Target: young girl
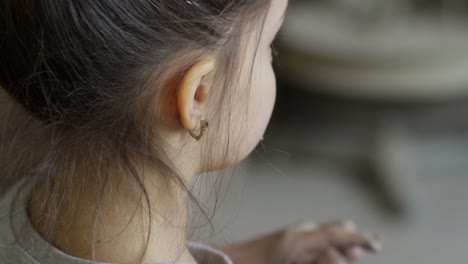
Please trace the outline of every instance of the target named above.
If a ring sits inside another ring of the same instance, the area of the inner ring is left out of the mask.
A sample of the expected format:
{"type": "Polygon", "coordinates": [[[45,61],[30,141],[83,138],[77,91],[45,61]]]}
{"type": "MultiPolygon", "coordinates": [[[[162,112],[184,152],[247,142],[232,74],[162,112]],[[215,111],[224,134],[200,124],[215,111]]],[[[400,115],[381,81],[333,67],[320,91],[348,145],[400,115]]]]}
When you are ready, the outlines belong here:
{"type": "Polygon", "coordinates": [[[3,144],[11,144],[13,149],[22,135],[27,151],[36,154],[31,170],[14,163],[22,177],[10,178],[14,184],[4,191],[0,201],[0,263],[261,263],[352,263],[364,252],[376,250],[379,242],[357,231],[350,221],[318,225],[306,224],[294,225],[272,234],[240,244],[211,246],[186,241],[187,202],[194,199],[187,187],[195,175],[235,165],[247,156],[262,138],[273,108],[275,97],[275,77],[271,66],[272,58],[270,46],[282,23],[288,0],[40,0],[1,0],[0,9],[0,84],[8,93],[9,98],[26,110],[28,116],[12,137],[17,139],[3,144]]]}

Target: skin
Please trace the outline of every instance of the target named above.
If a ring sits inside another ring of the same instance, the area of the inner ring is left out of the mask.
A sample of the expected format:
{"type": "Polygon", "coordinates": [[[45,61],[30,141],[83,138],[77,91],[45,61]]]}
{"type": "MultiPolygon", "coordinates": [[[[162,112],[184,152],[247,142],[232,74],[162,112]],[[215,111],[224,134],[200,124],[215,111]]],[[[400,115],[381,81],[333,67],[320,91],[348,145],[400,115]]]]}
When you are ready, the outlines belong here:
{"type": "MultiPolygon", "coordinates": [[[[227,161],[214,162],[211,168],[202,168],[199,154],[202,147],[215,143],[210,141],[214,133],[212,127],[218,124],[211,124],[201,141],[197,141],[190,136],[188,131],[199,129],[199,121],[205,118],[211,121],[216,114],[217,85],[214,76],[217,63],[215,54],[197,54],[198,61],[186,70],[176,88],[176,92],[158,93],[155,102],[168,102],[162,107],[156,107],[158,130],[165,142],[160,142],[179,173],[187,183],[204,170],[215,170],[233,165],[245,158],[255,147],[262,138],[272,113],[276,93],[275,76],[271,65],[272,57],[270,46],[283,21],[287,0],[273,0],[261,36],[257,52],[254,32],[246,35],[244,58],[240,77],[237,81],[240,94],[248,92],[248,97],[236,96],[231,111],[233,117],[230,136],[237,147],[231,151],[227,161]],[[252,79],[249,87],[250,67],[253,61],[252,79]],[[246,123],[245,129],[236,129],[246,123]],[[247,104],[247,110],[246,116],[244,111],[247,104]]],[[[186,195],[178,186],[165,182],[163,173],[142,163],[139,168],[142,175],[151,175],[143,178],[154,211],[149,232],[146,211],[139,209],[139,197],[130,186],[123,176],[119,185],[115,184],[116,191],[119,195],[104,199],[102,206],[102,213],[96,236],[97,245],[95,255],[96,260],[105,262],[136,263],[143,252],[146,232],[150,234],[148,248],[157,250],[150,250],[144,255],[143,263],[155,263],[175,260],[192,264],[196,262],[186,247],[185,226],[187,215],[186,207],[187,201],[186,195]]],[[[378,248],[375,240],[358,232],[353,225],[347,222],[319,225],[293,225],[281,230],[244,243],[233,245],[217,245],[232,257],[236,263],[311,263],[316,260],[318,264],[354,262],[365,250],[374,250],[378,248]]],[[[63,204],[74,204],[73,208],[69,207],[60,208],[57,227],[49,242],[61,250],[71,255],[90,260],[93,256],[89,249],[94,219],[89,209],[99,194],[88,190],[101,189],[94,186],[85,186],[84,192],[78,193],[71,192],[63,204]]],[[[41,222],[40,202],[45,195],[44,191],[39,186],[32,194],[30,205],[30,218],[39,234],[45,233],[45,223],[41,222]]],[[[166,69],[168,76],[184,67],[182,61],[193,58],[196,54],[189,54],[181,58],[166,69]]],[[[166,87],[174,86],[167,81],[166,87]]]]}

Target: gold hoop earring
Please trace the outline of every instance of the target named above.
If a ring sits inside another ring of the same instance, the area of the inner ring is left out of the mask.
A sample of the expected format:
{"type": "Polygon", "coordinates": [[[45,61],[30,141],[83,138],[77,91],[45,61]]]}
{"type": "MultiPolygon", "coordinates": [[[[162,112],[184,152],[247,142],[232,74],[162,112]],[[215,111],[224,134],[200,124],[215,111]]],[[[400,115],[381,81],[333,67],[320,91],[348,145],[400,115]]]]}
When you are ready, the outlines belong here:
{"type": "Polygon", "coordinates": [[[200,133],[197,135],[196,135],[194,130],[190,130],[188,131],[191,136],[198,141],[201,139],[205,132],[208,127],[208,120],[205,119],[200,121],[200,133]]]}

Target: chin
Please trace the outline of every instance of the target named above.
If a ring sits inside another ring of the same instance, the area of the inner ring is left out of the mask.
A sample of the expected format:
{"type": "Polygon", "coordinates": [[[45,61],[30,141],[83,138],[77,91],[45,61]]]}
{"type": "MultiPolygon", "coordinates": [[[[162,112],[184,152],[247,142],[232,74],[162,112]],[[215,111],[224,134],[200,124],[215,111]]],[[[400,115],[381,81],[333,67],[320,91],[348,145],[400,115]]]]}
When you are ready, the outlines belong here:
{"type": "MultiPolygon", "coordinates": [[[[238,164],[247,158],[253,151],[260,141],[261,141],[262,137],[258,137],[254,142],[251,138],[249,143],[245,141],[240,144],[234,145],[238,147],[237,149],[232,148],[228,150],[229,154],[226,160],[219,160],[218,162],[210,164],[213,165],[209,169],[209,171],[216,171],[232,167],[238,164]]],[[[221,154],[217,157],[222,157],[225,155],[221,154]]]]}
{"type": "Polygon", "coordinates": [[[233,159],[232,160],[231,164],[228,166],[233,166],[241,162],[247,158],[255,149],[258,145],[263,139],[263,132],[258,134],[260,135],[254,137],[248,138],[239,145],[240,149],[239,149],[237,157],[233,159]]]}

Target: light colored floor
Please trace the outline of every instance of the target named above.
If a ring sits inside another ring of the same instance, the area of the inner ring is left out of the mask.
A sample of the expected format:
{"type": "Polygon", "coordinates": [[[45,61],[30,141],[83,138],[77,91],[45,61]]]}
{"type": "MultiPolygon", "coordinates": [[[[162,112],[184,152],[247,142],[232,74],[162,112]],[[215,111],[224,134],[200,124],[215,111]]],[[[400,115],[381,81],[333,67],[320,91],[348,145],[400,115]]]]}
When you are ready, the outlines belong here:
{"type": "Polygon", "coordinates": [[[231,241],[244,239],[280,228],[286,224],[304,220],[323,221],[346,218],[353,219],[363,229],[380,234],[384,239],[384,250],[380,255],[365,257],[361,263],[391,264],[398,263],[423,264],[442,263],[468,263],[468,175],[445,175],[441,177],[427,177],[417,181],[420,199],[407,219],[389,218],[372,198],[358,186],[346,170],[305,159],[298,161],[290,156],[274,160],[275,168],[263,161],[256,159],[243,165],[243,172],[237,171],[229,182],[226,194],[222,196],[213,220],[217,232],[211,236],[211,240],[231,241]]]}

